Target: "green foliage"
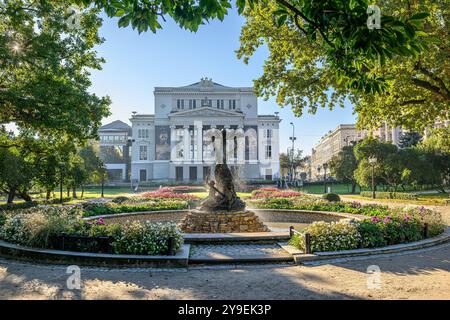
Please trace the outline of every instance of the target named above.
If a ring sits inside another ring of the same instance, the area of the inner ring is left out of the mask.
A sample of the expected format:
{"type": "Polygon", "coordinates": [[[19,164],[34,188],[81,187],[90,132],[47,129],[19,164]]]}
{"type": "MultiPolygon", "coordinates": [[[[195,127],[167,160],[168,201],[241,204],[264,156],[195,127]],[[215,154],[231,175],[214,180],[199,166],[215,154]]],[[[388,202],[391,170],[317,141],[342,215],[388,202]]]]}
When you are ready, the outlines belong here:
{"type": "MultiPolygon", "coordinates": [[[[41,206],[8,214],[0,213],[0,239],[11,243],[40,248],[53,248],[57,244],[53,242],[64,233],[72,236],[97,237],[107,236],[112,238],[112,245],[116,254],[146,254],[151,255],[166,254],[168,250],[168,239],[172,237],[174,251],[178,250],[183,242],[182,236],[174,223],[160,223],[154,224],[147,222],[135,222],[124,225],[113,224],[107,225],[101,220],[87,222],[81,219],[81,206],[59,207],[41,206]]],[[[78,250],[84,251],[88,249],[78,245],[78,250]]]]}
{"type": "Polygon", "coordinates": [[[402,210],[394,210],[385,216],[373,216],[371,220],[367,219],[362,221],[345,221],[328,223],[324,222],[315,222],[303,230],[300,235],[296,234],[291,238],[290,243],[300,249],[305,250],[304,234],[308,232],[311,236],[311,248],[313,252],[344,250],[359,248],[371,248],[417,241],[423,239],[424,235],[424,224],[428,223],[430,232],[428,236],[432,237],[440,234],[445,231],[446,225],[438,212],[426,209],[422,208],[406,208],[402,210]]]}
{"type": "Polygon", "coordinates": [[[316,197],[303,195],[302,197],[290,198],[266,198],[246,201],[255,208],[268,209],[289,209],[298,210],[321,211],[340,212],[363,215],[384,217],[390,213],[388,206],[373,204],[367,204],[363,205],[357,202],[331,202],[316,197]]]}
{"type": "Polygon", "coordinates": [[[87,217],[103,215],[109,215],[113,214],[134,212],[149,211],[172,210],[180,210],[188,208],[188,201],[181,200],[165,199],[150,201],[143,202],[127,203],[115,203],[93,204],[89,203],[87,204],[83,204],[84,209],[83,213],[83,217],[87,217]]]}
{"type": "Polygon", "coordinates": [[[376,224],[372,223],[371,221],[365,220],[357,225],[357,229],[361,236],[361,247],[366,248],[382,247],[387,245],[387,242],[384,236],[383,230],[376,224]]]}
{"type": "MultiPolygon", "coordinates": [[[[380,199],[391,199],[412,200],[417,200],[419,195],[412,193],[390,192],[384,192],[376,191],[375,194],[375,198],[380,199]]],[[[363,197],[372,198],[372,192],[368,191],[364,191],[359,194],[363,197]]]]}
{"type": "Polygon", "coordinates": [[[323,199],[328,201],[331,202],[339,202],[341,200],[338,194],[332,193],[327,193],[322,196],[323,199]]]}
{"type": "Polygon", "coordinates": [[[343,106],[346,98],[350,97],[355,104],[366,96],[376,96],[382,99],[386,91],[391,90],[390,80],[394,75],[387,73],[384,67],[392,60],[414,60],[420,52],[425,50],[426,43],[421,41],[422,23],[427,17],[418,14],[423,20],[413,19],[413,14],[421,12],[422,8],[412,7],[408,8],[405,3],[396,3],[385,1],[376,4],[382,9],[381,29],[370,30],[367,26],[369,1],[308,1],[292,2],[280,0],[258,5],[244,12],[247,22],[241,33],[241,45],[237,56],[247,62],[260,46],[267,45],[269,52],[269,56],[264,67],[264,74],[255,81],[255,89],[259,95],[268,98],[276,94],[278,104],[285,106],[292,106],[295,115],[300,116],[308,106],[308,112],[313,113],[320,107],[332,108],[338,105],[343,106]]]}
{"type": "Polygon", "coordinates": [[[97,33],[102,21],[97,15],[99,11],[91,8],[85,10],[81,19],[80,28],[70,28],[66,22],[66,11],[74,1],[68,0],[53,1],[47,0],[38,1],[24,0],[1,1],[0,8],[0,124],[15,122],[20,128],[32,129],[39,134],[45,136],[52,135],[56,136],[69,135],[72,140],[83,140],[96,136],[103,117],[109,115],[108,107],[110,103],[109,97],[100,98],[88,91],[91,84],[89,70],[101,69],[101,65],[104,61],[96,56],[95,47],[104,41],[97,33]]]}
{"type": "Polygon", "coordinates": [[[119,231],[113,242],[113,246],[115,253],[122,254],[150,255],[165,254],[168,250],[169,237],[173,239],[173,245],[176,250],[181,247],[183,240],[182,235],[174,223],[162,223],[134,222],[124,225],[119,231]]]}
{"type": "Polygon", "coordinates": [[[361,237],[355,225],[356,224],[345,222],[333,222],[329,223],[321,221],[313,223],[302,231],[303,236],[297,234],[291,239],[290,244],[295,246],[301,250],[305,251],[305,247],[304,234],[308,232],[311,236],[311,251],[314,252],[346,250],[356,249],[360,245],[361,237]]]}
{"type": "Polygon", "coordinates": [[[422,137],[420,134],[420,133],[413,131],[409,131],[400,135],[399,140],[399,147],[402,148],[412,147],[415,146],[421,141],[422,137]]]}
{"type": "Polygon", "coordinates": [[[347,183],[352,183],[352,193],[356,192],[355,191],[356,185],[356,180],[354,176],[354,172],[358,166],[358,162],[355,156],[354,151],[354,146],[344,146],[341,151],[330,160],[329,165],[331,173],[337,180],[347,183]]]}

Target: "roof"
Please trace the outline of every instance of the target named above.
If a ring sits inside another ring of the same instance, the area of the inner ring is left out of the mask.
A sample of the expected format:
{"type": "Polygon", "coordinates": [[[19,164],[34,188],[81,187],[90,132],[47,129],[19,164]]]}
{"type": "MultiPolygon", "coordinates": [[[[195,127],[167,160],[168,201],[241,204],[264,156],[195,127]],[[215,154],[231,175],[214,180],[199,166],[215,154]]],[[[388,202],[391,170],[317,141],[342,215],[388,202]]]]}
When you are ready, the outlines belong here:
{"type": "Polygon", "coordinates": [[[100,127],[99,131],[107,131],[111,130],[118,131],[127,131],[131,130],[131,126],[130,126],[122,121],[121,120],[117,120],[105,125],[104,125],[101,127],[100,127]]]}
{"type": "Polygon", "coordinates": [[[197,82],[190,84],[186,86],[174,87],[155,87],[155,92],[159,93],[174,92],[190,92],[194,91],[195,92],[207,91],[230,92],[249,92],[253,93],[253,87],[231,87],[220,84],[212,81],[212,79],[204,77],[206,78],[201,78],[201,80],[197,82]]]}

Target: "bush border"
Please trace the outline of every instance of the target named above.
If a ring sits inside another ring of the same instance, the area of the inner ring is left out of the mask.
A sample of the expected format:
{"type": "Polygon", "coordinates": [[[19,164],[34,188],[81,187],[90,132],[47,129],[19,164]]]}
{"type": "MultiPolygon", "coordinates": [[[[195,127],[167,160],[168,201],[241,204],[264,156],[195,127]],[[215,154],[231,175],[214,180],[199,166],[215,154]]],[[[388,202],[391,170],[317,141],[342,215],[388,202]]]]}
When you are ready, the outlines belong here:
{"type": "Polygon", "coordinates": [[[190,244],[183,244],[179,251],[174,256],[158,255],[134,255],[112,254],[89,253],[46,249],[37,249],[13,244],[0,240],[0,255],[16,259],[34,262],[61,264],[76,264],[88,266],[106,266],[110,267],[133,266],[139,267],[144,266],[169,267],[187,267],[189,258],[190,244]]]}

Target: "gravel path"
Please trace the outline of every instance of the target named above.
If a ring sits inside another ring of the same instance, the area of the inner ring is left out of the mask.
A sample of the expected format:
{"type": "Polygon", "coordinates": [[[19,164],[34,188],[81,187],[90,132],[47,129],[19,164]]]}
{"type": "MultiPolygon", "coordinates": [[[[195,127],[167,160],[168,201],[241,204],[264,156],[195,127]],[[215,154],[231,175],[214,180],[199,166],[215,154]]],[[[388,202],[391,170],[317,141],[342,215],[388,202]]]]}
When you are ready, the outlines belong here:
{"type": "Polygon", "coordinates": [[[66,286],[67,274],[64,266],[35,265],[0,259],[0,299],[7,299],[450,299],[450,243],[442,246],[404,255],[335,263],[313,266],[273,265],[224,266],[208,267],[197,266],[182,270],[118,269],[81,268],[81,290],[68,290],[66,286]],[[381,268],[380,289],[368,290],[367,285],[367,269],[368,265],[377,265],[381,268]]]}

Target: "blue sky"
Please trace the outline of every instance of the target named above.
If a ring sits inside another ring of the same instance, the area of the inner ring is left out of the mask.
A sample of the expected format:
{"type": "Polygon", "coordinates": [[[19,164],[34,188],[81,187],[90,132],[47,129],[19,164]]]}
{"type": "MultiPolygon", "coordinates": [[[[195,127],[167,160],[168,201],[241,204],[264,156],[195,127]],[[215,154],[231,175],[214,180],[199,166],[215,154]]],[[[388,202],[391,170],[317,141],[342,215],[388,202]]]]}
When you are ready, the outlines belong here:
{"type": "MultiPolygon", "coordinates": [[[[116,19],[104,18],[104,24],[99,33],[107,40],[98,49],[98,54],[106,59],[103,70],[92,72],[92,91],[100,95],[109,95],[113,102],[111,106],[112,115],[102,122],[106,123],[119,119],[127,122],[133,110],[139,113],[154,113],[153,87],[158,86],[180,86],[197,82],[202,77],[206,76],[221,84],[229,86],[252,86],[254,80],[262,74],[264,61],[268,55],[266,48],[260,48],[247,65],[237,58],[235,52],[239,47],[239,36],[244,20],[234,9],[223,22],[215,21],[200,27],[198,32],[194,33],[181,29],[171,21],[164,23],[162,29],[155,34],[148,32],[140,35],[130,28],[118,28],[116,19]]],[[[304,154],[311,154],[311,149],[321,136],[341,123],[354,123],[355,119],[350,104],[343,109],[339,108],[333,111],[326,109],[320,110],[314,115],[305,114],[300,118],[295,118],[288,107],[280,108],[273,98],[267,101],[258,99],[259,114],[271,114],[278,110],[282,119],[280,133],[280,149],[283,153],[290,144],[289,137],[292,133],[292,128],[289,123],[294,121],[297,139],[296,148],[304,149],[304,154]]]]}

